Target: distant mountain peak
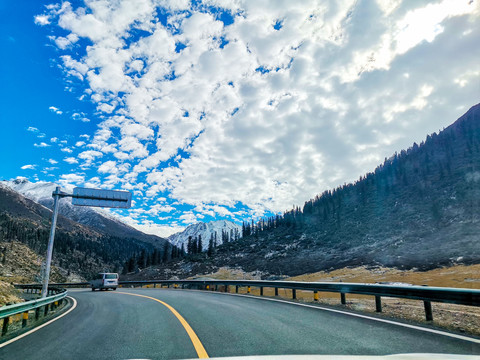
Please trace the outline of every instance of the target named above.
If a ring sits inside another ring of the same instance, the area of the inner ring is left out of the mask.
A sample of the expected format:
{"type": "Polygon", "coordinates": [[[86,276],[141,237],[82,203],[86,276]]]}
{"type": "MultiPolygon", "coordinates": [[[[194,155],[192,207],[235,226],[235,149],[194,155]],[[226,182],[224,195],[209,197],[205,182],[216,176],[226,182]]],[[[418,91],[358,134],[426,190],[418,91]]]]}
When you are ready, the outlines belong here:
{"type": "Polygon", "coordinates": [[[182,232],[176,233],[168,237],[168,240],[174,245],[180,248],[184,243],[185,249],[189,238],[189,237],[196,238],[201,235],[203,251],[208,249],[210,237],[216,233],[217,245],[223,244],[222,237],[222,231],[227,233],[229,237],[235,238],[236,233],[237,237],[241,237],[241,226],[229,220],[217,220],[206,223],[200,222],[190,225],[184,230],[182,232]]]}

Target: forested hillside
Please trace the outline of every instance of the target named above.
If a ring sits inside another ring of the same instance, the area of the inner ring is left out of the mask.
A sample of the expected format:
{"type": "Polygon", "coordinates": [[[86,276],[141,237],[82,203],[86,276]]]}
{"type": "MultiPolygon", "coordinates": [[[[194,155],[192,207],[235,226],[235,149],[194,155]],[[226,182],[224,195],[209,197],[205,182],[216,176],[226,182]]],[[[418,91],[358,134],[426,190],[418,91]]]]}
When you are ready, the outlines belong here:
{"type": "Polygon", "coordinates": [[[476,105],[453,124],[439,133],[427,136],[426,140],[388,158],[372,172],[360,177],[358,181],[326,191],[305,203],[303,208],[297,207],[281,215],[243,224],[244,237],[238,241],[222,245],[214,257],[199,258],[194,261],[172,264],[178,273],[193,273],[212,270],[221,266],[239,267],[248,271],[258,270],[268,274],[285,274],[292,275],[348,266],[367,265],[381,265],[405,268],[428,269],[454,263],[479,263],[480,258],[480,105],[476,105]]]}
{"type": "MultiPolygon", "coordinates": [[[[126,261],[130,258],[142,253],[150,254],[154,252],[155,247],[151,244],[134,238],[113,236],[103,233],[59,215],[55,237],[53,263],[67,273],[74,273],[87,278],[99,271],[122,271],[126,261]]],[[[51,217],[51,211],[43,206],[24,197],[6,186],[0,186],[0,242],[18,241],[26,245],[36,253],[45,256],[50,229],[51,217]]],[[[168,242],[164,242],[168,252],[171,247],[168,242]]]]}

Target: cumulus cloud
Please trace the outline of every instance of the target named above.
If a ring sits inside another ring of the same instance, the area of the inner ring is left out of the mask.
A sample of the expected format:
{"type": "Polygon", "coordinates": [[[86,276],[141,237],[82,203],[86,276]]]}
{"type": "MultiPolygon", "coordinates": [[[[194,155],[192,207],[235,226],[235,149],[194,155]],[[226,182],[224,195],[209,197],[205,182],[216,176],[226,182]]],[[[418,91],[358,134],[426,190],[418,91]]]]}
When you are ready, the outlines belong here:
{"type": "Polygon", "coordinates": [[[50,24],[49,16],[47,15],[38,15],[34,17],[34,23],[41,26],[50,24]]]}
{"type": "Polygon", "coordinates": [[[41,143],[35,143],[34,146],[37,147],[41,148],[45,147],[49,147],[50,145],[44,142],[39,142],[41,143]]]}
{"type": "MultiPolygon", "coordinates": [[[[88,166],[102,157],[96,168],[108,186],[145,181],[147,197],[166,196],[196,208],[179,217],[183,224],[195,222],[201,216],[235,217],[242,215],[260,216],[267,211],[278,212],[303,202],[326,189],[354,180],[380,163],[384,157],[423,139],[425,135],[446,126],[478,101],[478,82],[480,50],[478,46],[480,6],[477,0],[440,0],[433,3],[390,1],[308,1],[279,3],[275,1],[211,1],[192,8],[188,1],[170,2],[144,0],[136,2],[98,0],[75,9],[69,2],[51,9],[48,20],[65,30],[73,41],[54,39],[62,52],[61,59],[66,75],[89,86],[85,96],[94,103],[102,121],[96,134],[76,144],[90,149],[77,155],[88,166]],[[72,44],[80,47],[80,39],[86,39],[90,45],[81,51],[72,51],[72,44]],[[155,19],[158,11],[166,14],[166,26],[155,19]],[[242,213],[231,210],[239,202],[249,210],[242,213]],[[231,20],[224,24],[217,11],[221,11],[231,20]]],[[[77,113],[73,119],[82,119],[84,114],[77,113]]]]}
{"type": "Polygon", "coordinates": [[[189,225],[198,222],[197,217],[192,211],[188,211],[188,212],[183,213],[179,218],[183,223],[189,225]]]}
{"type": "Polygon", "coordinates": [[[35,127],[29,126],[27,129],[27,131],[32,132],[38,132],[39,130],[39,129],[35,127]]]}
{"type": "Polygon", "coordinates": [[[54,36],[50,36],[50,39],[55,42],[58,48],[64,50],[76,43],[79,39],[78,35],[72,33],[65,37],[60,36],[56,37],[54,36]]]}
{"type": "Polygon", "coordinates": [[[24,170],[28,169],[33,170],[35,169],[36,165],[29,164],[21,166],[21,169],[24,170]]]}
{"type": "Polygon", "coordinates": [[[54,106],[50,106],[49,109],[50,111],[54,112],[54,113],[59,115],[63,114],[63,111],[62,111],[58,108],[54,106]]]}
{"type": "Polygon", "coordinates": [[[183,231],[185,228],[185,226],[180,225],[175,222],[171,222],[167,225],[162,225],[158,224],[151,220],[145,219],[137,219],[132,216],[125,216],[115,215],[121,220],[133,227],[148,234],[156,235],[165,238],[175,233],[183,231]]]}
{"type": "Polygon", "coordinates": [[[78,163],[78,160],[76,158],[72,157],[66,157],[68,158],[64,158],[64,161],[70,164],[74,164],[78,163]]]}
{"type": "Polygon", "coordinates": [[[61,175],[59,182],[63,187],[66,187],[71,188],[73,184],[74,185],[80,185],[84,184],[85,176],[81,174],[71,173],[69,174],[65,174],[61,175]]]}
{"type": "Polygon", "coordinates": [[[84,113],[78,113],[76,112],[72,114],[72,119],[76,121],[89,122],[90,122],[90,119],[86,118],[84,113]]]}

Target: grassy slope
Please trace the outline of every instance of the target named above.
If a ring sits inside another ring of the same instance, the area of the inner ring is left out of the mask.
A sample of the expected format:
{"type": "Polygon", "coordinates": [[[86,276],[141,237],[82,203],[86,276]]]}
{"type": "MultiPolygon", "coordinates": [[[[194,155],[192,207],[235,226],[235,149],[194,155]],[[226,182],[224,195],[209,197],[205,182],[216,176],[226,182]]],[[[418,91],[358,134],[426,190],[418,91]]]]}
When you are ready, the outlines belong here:
{"type": "MultiPolygon", "coordinates": [[[[25,283],[36,282],[40,273],[41,265],[44,258],[38,255],[27,246],[19,242],[14,241],[10,242],[0,242],[0,307],[8,303],[12,303],[21,301],[19,292],[11,285],[14,283],[25,283]]],[[[66,274],[61,273],[56,267],[52,267],[50,278],[52,282],[63,282],[67,280],[66,274]]]]}

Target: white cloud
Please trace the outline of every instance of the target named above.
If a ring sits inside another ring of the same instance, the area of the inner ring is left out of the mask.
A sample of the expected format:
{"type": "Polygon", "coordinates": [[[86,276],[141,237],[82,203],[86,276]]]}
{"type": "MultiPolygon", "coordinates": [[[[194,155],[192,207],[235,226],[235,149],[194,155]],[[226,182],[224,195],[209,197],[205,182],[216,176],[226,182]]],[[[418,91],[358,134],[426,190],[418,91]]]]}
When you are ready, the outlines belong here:
{"type": "Polygon", "coordinates": [[[191,211],[189,211],[184,213],[178,218],[183,222],[183,223],[188,225],[191,224],[198,222],[196,215],[191,211]]]}
{"type": "Polygon", "coordinates": [[[22,168],[20,169],[24,170],[28,169],[33,170],[35,169],[36,165],[28,164],[20,167],[22,168]]]}
{"type": "MultiPolygon", "coordinates": [[[[353,0],[285,2],[279,6],[278,1],[209,1],[213,6],[232,9],[235,22],[228,26],[200,7],[190,10],[191,16],[180,10],[190,6],[189,1],[161,2],[167,17],[167,28],[155,20],[155,3],[147,0],[132,3],[127,1],[109,2],[101,0],[84,4],[87,9],[77,9],[68,3],[51,11],[50,20],[68,32],[78,48],[81,38],[88,40],[89,47],[75,52],[65,40],[55,39],[65,51],[61,58],[65,73],[88,86],[85,97],[93,102],[102,121],[95,135],[75,144],[90,149],[77,156],[88,165],[100,158],[97,168],[106,186],[146,180],[145,194],[149,197],[169,195],[173,200],[197,206],[196,211],[182,214],[184,225],[196,221],[198,215],[229,217],[239,215],[228,210],[238,202],[247,205],[251,216],[260,216],[267,210],[278,212],[305,201],[326,189],[354,180],[380,163],[384,157],[421,140],[427,134],[446,126],[478,100],[479,48],[476,44],[480,34],[480,3],[461,0],[440,0],[433,3],[389,1],[359,2],[353,0]],[[180,52],[174,50],[180,43],[185,46],[180,52]]],[[[72,117],[80,121],[86,115],[76,112],[72,117]]]]}
{"type": "Polygon", "coordinates": [[[51,106],[50,105],[49,110],[59,115],[63,114],[63,112],[59,109],[53,106],[51,106]]]}
{"type": "Polygon", "coordinates": [[[161,213],[169,213],[176,210],[175,209],[175,208],[169,205],[156,204],[152,206],[145,212],[148,214],[149,214],[153,216],[157,216],[161,213]]]}
{"type": "Polygon", "coordinates": [[[67,174],[61,175],[59,182],[61,186],[71,188],[73,184],[74,185],[80,185],[84,184],[85,176],[81,174],[69,173],[71,174],[67,174]]]}
{"type": "Polygon", "coordinates": [[[114,161],[106,161],[98,168],[98,172],[101,173],[117,174],[118,172],[117,163],[114,161]]]}
{"type": "Polygon", "coordinates": [[[54,137],[50,139],[50,143],[51,142],[55,143],[58,142],[58,138],[56,137],[54,137]]]}
{"type": "Polygon", "coordinates": [[[42,26],[50,24],[50,20],[48,15],[38,15],[34,17],[34,20],[35,24],[42,26]]]}
{"type": "Polygon", "coordinates": [[[64,37],[60,36],[56,37],[52,36],[49,38],[53,41],[54,41],[58,48],[64,50],[76,43],[79,39],[79,37],[75,34],[69,34],[68,36],[64,37]]]}
{"type": "Polygon", "coordinates": [[[64,161],[70,164],[74,164],[78,163],[78,160],[76,158],[72,157],[66,157],[68,158],[64,158],[64,161]]]}
{"type": "Polygon", "coordinates": [[[34,146],[37,147],[41,148],[45,147],[49,147],[50,145],[44,142],[39,142],[41,143],[35,143],[34,146]]]}
{"type": "Polygon", "coordinates": [[[76,121],[89,122],[90,122],[90,119],[86,118],[84,113],[77,113],[77,112],[72,114],[72,119],[76,121]]]}
{"type": "Polygon", "coordinates": [[[73,150],[67,147],[62,148],[60,149],[62,152],[71,153],[73,152],[73,150]]]}
{"type": "Polygon", "coordinates": [[[186,226],[182,226],[175,223],[163,224],[158,224],[150,220],[145,219],[141,220],[134,219],[132,216],[125,216],[115,215],[121,220],[133,227],[145,233],[159,236],[165,238],[175,233],[183,231],[186,226]]]}
{"type": "Polygon", "coordinates": [[[89,166],[93,163],[92,162],[99,158],[103,157],[103,153],[95,150],[88,150],[81,152],[78,156],[78,158],[84,160],[84,165],[88,167],[89,166]]]}
{"type": "Polygon", "coordinates": [[[56,160],[52,159],[48,159],[48,162],[53,165],[58,163],[56,160]]]}
{"type": "Polygon", "coordinates": [[[27,128],[27,131],[34,132],[38,132],[39,130],[39,129],[35,127],[31,127],[31,126],[27,128]]]}

